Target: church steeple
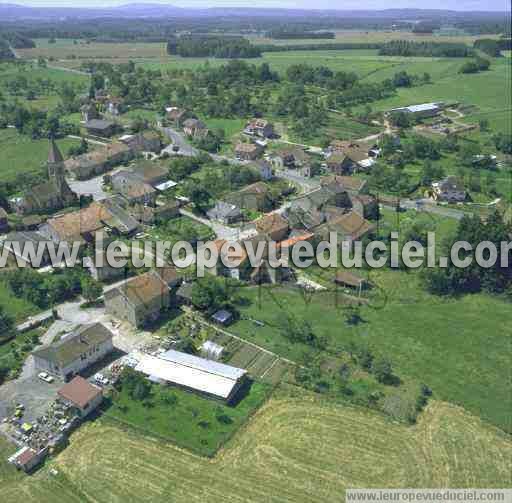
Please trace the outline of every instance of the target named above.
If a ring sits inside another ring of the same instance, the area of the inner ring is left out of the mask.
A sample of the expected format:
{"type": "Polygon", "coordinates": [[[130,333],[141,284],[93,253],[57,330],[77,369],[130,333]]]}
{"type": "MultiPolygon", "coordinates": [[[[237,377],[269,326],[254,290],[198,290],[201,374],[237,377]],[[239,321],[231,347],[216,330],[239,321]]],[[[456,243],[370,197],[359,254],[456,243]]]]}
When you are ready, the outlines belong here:
{"type": "Polygon", "coordinates": [[[63,157],[52,136],[50,140],[48,159],[47,165],[48,171],[48,178],[56,187],[61,197],[66,197],[64,196],[71,191],[65,179],[65,170],[63,157]]]}
{"type": "Polygon", "coordinates": [[[50,145],[48,157],[48,164],[53,164],[61,163],[65,162],[60,151],[57,145],[52,137],[51,139],[50,137],[50,145]]]}

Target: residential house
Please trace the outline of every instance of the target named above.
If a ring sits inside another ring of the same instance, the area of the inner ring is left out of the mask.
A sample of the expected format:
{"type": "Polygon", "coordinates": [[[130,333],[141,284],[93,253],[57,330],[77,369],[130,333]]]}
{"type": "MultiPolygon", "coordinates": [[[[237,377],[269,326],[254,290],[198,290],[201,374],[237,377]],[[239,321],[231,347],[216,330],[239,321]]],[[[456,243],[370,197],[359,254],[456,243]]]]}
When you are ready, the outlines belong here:
{"type": "Polygon", "coordinates": [[[134,156],[134,152],[126,145],[120,142],[113,142],[113,143],[101,148],[96,149],[76,157],[69,159],[65,162],[65,168],[71,177],[78,180],[85,180],[103,174],[112,168],[120,164],[130,161],[134,156]]]}
{"type": "Polygon", "coordinates": [[[192,118],[188,118],[183,123],[183,130],[185,134],[194,138],[204,138],[208,134],[208,130],[206,126],[203,122],[198,119],[192,118]]]}
{"type": "Polygon", "coordinates": [[[78,197],[70,188],[65,178],[63,157],[54,140],[51,138],[47,164],[48,174],[48,181],[44,183],[31,187],[23,196],[23,197],[15,202],[15,208],[17,212],[23,215],[34,213],[45,213],[59,210],[78,203],[78,197]]]}
{"type": "Polygon", "coordinates": [[[115,116],[119,116],[122,113],[123,109],[123,99],[118,97],[109,97],[106,101],[106,112],[111,115],[115,116]]]}
{"type": "Polygon", "coordinates": [[[9,228],[8,217],[8,215],[4,208],[0,207],[0,233],[3,233],[8,232],[9,228]]]}
{"type": "Polygon", "coordinates": [[[262,180],[266,181],[271,180],[273,176],[271,164],[264,160],[257,160],[252,162],[250,166],[258,172],[262,180]]]}
{"type": "Polygon", "coordinates": [[[321,177],[320,182],[322,186],[327,187],[336,187],[336,190],[343,190],[351,194],[368,194],[368,186],[367,181],[363,179],[350,176],[331,175],[329,176],[321,177]]]}
{"type": "Polygon", "coordinates": [[[208,218],[212,220],[216,220],[224,224],[228,225],[237,221],[242,217],[240,207],[234,204],[229,203],[224,201],[217,201],[214,207],[210,209],[207,213],[208,218]]]}
{"type": "Polygon", "coordinates": [[[174,288],[180,284],[175,272],[168,271],[164,273],[160,270],[151,270],[151,271],[127,280],[120,285],[106,292],[104,296],[106,312],[119,319],[129,322],[132,326],[139,328],[157,320],[163,311],[170,308],[175,298],[174,288]]]}
{"type": "Polygon", "coordinates": [[[269,154],[270,161],[275,168],[280,169],[300,169],[310,164],[310,157],[302,148],[285,148],[269,154]]]}
{"type": "Polygon", "coordinates": [[[94,279],[101,282],[124,277],[126,273],[126,269],[123,267],[112,267],[107,261],[104,251],[98,256],[94,255],[84,257],[83,262],[84,268],[87,268],[94,279]]]}
{"type": "Polygon", "coordinates": [[[96,232],[105,231],[107,235],[130,236],[139,230],[139,223],[132,217],[131,217],[118,199],[113,198],[91,203],[89,206],[78,211],[72,212],[49,219],[41,228],[40,232],[46,237],[57,243],[64,242],[74,242],[93,243],[96,232]]]}
{"type": "Polygon", "coordinates": [[[30,248],[37,252],[38,247],[45,246],[45,250],[40,256],[41,260],[39,264],[34,263],[30,264],[34,267],[44,267],[50,263],[50,257],[47,246],[51,241],[41,233],[36,231],[16,231],[8,234],[3,244],[6,249],[10,250],[10,254],[23,262],[28,263],[31,255],[30,248]]]}
{"type": "Polygon", "coordinates": [[[144,131],[146,132],[141,132],[131,135],[125,135],[118,139],[123,143],[134,152],[152,152],[158,154],[162,151],[162,141],[160,135],[154,131],[144,131]]]}
{"type": "Polygon", "coordinates": [[[113,190],[124,196],[131,204],[138,203],[150,206],[155,206],[157,193],[153,186],[145,182],[143,174],[128,170],[121,170],[110,176],[111,183],[113,190]]]}
{"type": "Polygon", "coordinates": [[[228,195],[224,197],[224,200],[242,209],[246,209],[256,211],[267,211],[271,208],[272,204],[271,192],[269,186],[263,182],[256,182],[228,195]]]}
{"type": "Polygon", "coordinates": [[[320,226],[315,231],[315,235],[318,240],[328,240],[331,232],[336,233],[339,244],[343,241],[350,243],[361,240],[375,230],[375,226],[370,222],[365,219],[356,211],[350,211],[336,218],[329,220],[320,226]]]}
{"type": "Polygon", "coordinates": [[[37,371],[44,371],[66,381],[103,359],[113,351],[113,333],[100,323],[93,323],[79,326],[70,332],[59,335],[51,343],[32,352],[35,367],[37,371]]]}
{"type": "Polygon", "coordinates": [[[449,202],[463,202],[466,198],[466,191],[462,181],[454,176],[449,176],[442,180],[432,183],[432,196],[434,200],[449,202]]]}
{"type": "Polygon", "coordinates": [[[283,240],[287,237],[290,228],[289,223],[280,213],[272,212],[261,217],[254,221],[255,228],[258,233],[266,235],[272,240],[278,242],[283,240]]]}
{"type": "Polygon", "coordinates": [[[264,149],[261,145],[256,144],[252,143],[238,143],[235,147],[235,154],[238,160],[244,160],[248,161],[252,160],[256,160],[262,153],[264,149]]]}
{"type": "Polygon", "coordinates": [[[266,139],[274,136],[274,132],[273,125],[268,121],[264,119],[259,118],[255,118],[250,121],[246,125],[244,129],[244,133],[248,135],[266,139]]]}
{"type": "Polygon", "coordinates": [[[169,123],[176,128],[181,128],[186,120],[190,118],[195,118],[194,114],[184,109],[176,107],[166,107],[166,118],[169,123]]]}
{"type": "Polygon", "coordinates": [[[90,103],[84,104],[80,109],[80,110],[82,117],[83,122],[87,123],[88,122],[94,119],[100,119],[100,115],[95,104],[96,103],[91,102],[90,103]]]}
{"type": "Polygon", "coordinates": [[[90,383],[85,379],[79,376],[75,376],[70,382],[65,384],[58,392],[58,400],[72,407],[82,419],[86,417],[96,410],[101,404],[103,400],[103,393],[101,388],[95,385],[90,383]]]}
{"type": "Polygon", "coordinates": [[[116,124],[114,122],[102,119],[91,119],[90,121],[86,122],[84,126],[88,134],[95,136],[104,137],[109,137],[113,135],[116,128],[116,124]]]}

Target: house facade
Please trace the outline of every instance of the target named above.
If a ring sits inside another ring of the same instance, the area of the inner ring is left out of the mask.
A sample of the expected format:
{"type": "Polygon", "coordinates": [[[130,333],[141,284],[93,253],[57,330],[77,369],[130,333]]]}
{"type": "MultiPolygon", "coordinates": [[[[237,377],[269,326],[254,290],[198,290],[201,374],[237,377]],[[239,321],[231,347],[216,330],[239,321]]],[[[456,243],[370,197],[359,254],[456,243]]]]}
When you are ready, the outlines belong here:
{"type": "Polygon", "coordinates": [[[103,325],[99,323],[82,325],[61,337],[49,345],[36,350],[32,353],[34,360],[35,368],[39,371],[45,371],[63,380],[67,381],[100,360],[113,351],[113,334],[103,325]]]}
{"type": "Polygon", "coordinates": [[[162,274],[155,269],[146,273],[127,280],[120,285],[105,293],[105,305],[107,313],[121,320],[126,321],[136,328],[142,327],[157,320],[163,311],[170,308],[175,299],[174,288],[179,285],[179,281],[176,277],[171,281],[167,280],[162,274]]]}

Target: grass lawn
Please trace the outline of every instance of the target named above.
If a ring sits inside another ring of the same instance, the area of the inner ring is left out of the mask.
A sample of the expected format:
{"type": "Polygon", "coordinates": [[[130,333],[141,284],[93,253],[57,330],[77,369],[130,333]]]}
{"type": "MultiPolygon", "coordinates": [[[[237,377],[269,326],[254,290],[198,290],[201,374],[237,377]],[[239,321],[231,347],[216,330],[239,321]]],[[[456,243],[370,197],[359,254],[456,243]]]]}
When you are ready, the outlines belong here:
{"type": "Polygon", "coordinates": [[[21,297],[16,297],[11,291],[7,284],[0,278],[0,304],[8,314],[9,314],[18,322],[22,322],[27,317],[38,312],[39,308],[21,297]]]}
{"type": "MultiPolygon", "coordinates": [[[[14,129],[5,129],[0,131],[0,149],[2,152],[2,161],[0,165],[0,174],[1,182],[13,183],[18,177],[24,180],[23,188],[30,186],[32,176],[37,175],[41,176],[46,172],[45,164],[48,154],[48,139],[33,140],[29,137],[25,135],[21,135],[14,129]]],[[[66,157],[67,151],[71,146],[80,144],[79,140],[64,138],[56,141],[64,157],[66,157]]]]}
{"type": "Polygon", "coordinates": [[[174,443],[180,447],[189,449],[200,455],[212,456],[254,412],[264,402],[270,391],[270,386],[254,381],[246,395],[233,407],[223,404],[177,388],[171,388],[156,384],[152,385],[150,398],[143,401],[134,400],[124,389],[114,398],[112,406],[105,412],[105,417],[118,420],[122,423],[133,427],[139,432],[149,434],[174,443]]]}

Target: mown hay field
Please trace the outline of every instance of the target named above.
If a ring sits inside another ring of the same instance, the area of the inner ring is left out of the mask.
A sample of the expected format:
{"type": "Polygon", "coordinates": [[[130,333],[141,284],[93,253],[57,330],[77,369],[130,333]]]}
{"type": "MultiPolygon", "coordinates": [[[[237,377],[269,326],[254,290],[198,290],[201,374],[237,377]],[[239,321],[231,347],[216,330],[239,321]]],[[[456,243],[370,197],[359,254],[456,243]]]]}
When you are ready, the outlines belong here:
{"type": "Polygon", "coordinates": [[[511,484],[512,443],[510,438],[461,409],[443,402],[432,402],[414,427],[389,422],[374,412],[327,403],[317,396],[298,390],[280,390],[212,461],[179,449],[97,421],[84,426],[72,436],[71,445],[54,460],[28,480],[0,469],[3,503],[23,501],[27,503],[90,501],[99,502],[223,502],[299,502],[319,503],[344,501],[344,488],[357,487],[507,487],[511,484]],[[49,467],[58,469],[59,475],[50,476],[49,467]]]}

